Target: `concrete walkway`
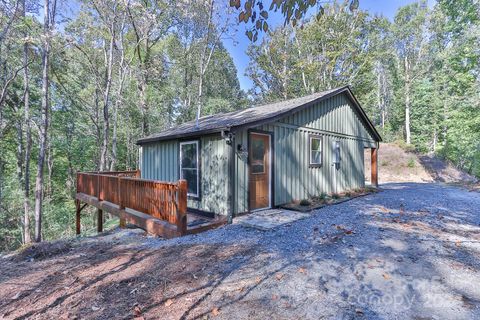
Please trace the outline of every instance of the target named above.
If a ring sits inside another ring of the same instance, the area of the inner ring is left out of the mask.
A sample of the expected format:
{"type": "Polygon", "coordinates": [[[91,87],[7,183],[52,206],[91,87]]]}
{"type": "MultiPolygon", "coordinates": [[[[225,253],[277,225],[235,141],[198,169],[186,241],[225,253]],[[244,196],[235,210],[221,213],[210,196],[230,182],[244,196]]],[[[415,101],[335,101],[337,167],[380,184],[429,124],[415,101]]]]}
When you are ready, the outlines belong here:
{"type": "Polygon", "coordinates": [[[256,211],[236,218],[235,217],[234,222],[246,227],[256,228],[262,230],[268,230],[306,218],[311,215],[308,213],[303,213],[291,210],[281,209],[269,209],[267,210],[256,211]]]}

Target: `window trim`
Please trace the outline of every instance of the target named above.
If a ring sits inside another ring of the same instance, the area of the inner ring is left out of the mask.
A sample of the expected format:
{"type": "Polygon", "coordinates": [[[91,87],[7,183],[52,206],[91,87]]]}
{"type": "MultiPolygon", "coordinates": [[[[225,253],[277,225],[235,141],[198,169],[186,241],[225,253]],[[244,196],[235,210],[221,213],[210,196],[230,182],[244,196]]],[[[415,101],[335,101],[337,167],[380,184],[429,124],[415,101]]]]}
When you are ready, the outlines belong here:
{"type": "Polygon", "coordinates": [[[311,134],[310,134],[308,138],[308,164],[310,168],[319,168],[323,166],[324,145],[323,140],[323,135],[311,134]],[[321,149],[321,156],[320,163],[312,163],[312,139],[316,139],[320,141],[321,149]]]}
{"type": "Polygon", "coordinates": [[[196,157],[197,171],[197,194],[188,193],[188,190],[186,195],[190,198],[200,199],[200,193],[201,195],[200,186],[201,167],[200,160],[201,162],[200,151],[200,141],[198,140],[187,140],[185,141],[180,141],[179,146],[179,177],[180,179],[184,179],[182,175],[182,146],[185,145],[191,144],[195,144],[197,149],[196,157]]]}

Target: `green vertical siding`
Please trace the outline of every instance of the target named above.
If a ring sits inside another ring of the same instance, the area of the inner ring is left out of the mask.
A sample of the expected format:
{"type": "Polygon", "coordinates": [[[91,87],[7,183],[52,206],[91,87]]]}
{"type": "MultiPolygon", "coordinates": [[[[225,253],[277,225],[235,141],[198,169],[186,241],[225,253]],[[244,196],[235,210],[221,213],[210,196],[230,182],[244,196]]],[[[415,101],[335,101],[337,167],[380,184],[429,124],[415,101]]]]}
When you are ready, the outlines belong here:
{"type": "Polygon", "coordinates": [[[146,144],[142,146],[142,170],[141,172],[142,178],[163,181],[173,182],[178,180],[179,175],[178,171],[179,167],[178,162],[178,148],[179,144],[177,140],[158,142],[146,144]]]}
{"type": "MultiPolygon", "coordinates": [[[[227,203],[228,187],[229,183],[227,159],[228,153],[228,147],[223,139],[218,135],[205,136],[200,138],[200,191],[201,195],[200,199],[189,198],[187,203],[188,207],[221,214],[227,214],[227,203]]],[[[171,140],[151,143],[143,145],[142,152],[142,178],[155,180],[175,182],[179,179],[179,140],[171,140]]]]}
{"type": "Polygon", "coordinates": [[[188,207],[199,209],[210,212],[226,215],[228,211],[228,196],[230,180],[228,174],[228,155],[229,147],[223,139],[218,135],[205,136],[200,139],[201,143],[201,180],[200,189],[201,195],[200,200],[188,199],[188,207]]]}
{"type": "MultiPolygon", "coordinates": [[[[248,160],[246,154],[237,150],[235,157],[235,182],[234,209],[235,213],[242,213],[248,211],[248,173],[247,162],[248,160]]],[[[235,141],[236,145],[240,144],[246,148],[248,147],[248,141],[247,130],[236,133],[235,141]]]]}
{"type": "Polygon", "coordinates": [[[333,133],[339,133],[371,141],[375,141],[366,128],[364,123],[361,117],[348,98],[342,94],[323,101],[311,107],[284,118],[279,121],[279,122],[296,126],[316,129],[326,131],[333,133]]]}
{"type": "MultiPolygon", "coordinates": [[[[364,147],[375,147],[375,142],[346,97],[342,95],[332,98],[270,124],[252,128],[273,133],[274,155],[274,206],[324,193],[339,192],[356,188],[364,187],[364,147]],[[309,138],[311,134],[323,136],[323,165],[319,168],[309,168],[309,138]],[[340,142],[342,160],[338,171],[334,166],[334,146],[336,141],[340,142]]],[[[235,209],[236,213],[248,211],[248,172],[247,159],[237,152],[236,162],[235,209]]],[[[248,134],[245,130],[237,133],[236,138],[236,143],[248,148],[248,134]]]]}

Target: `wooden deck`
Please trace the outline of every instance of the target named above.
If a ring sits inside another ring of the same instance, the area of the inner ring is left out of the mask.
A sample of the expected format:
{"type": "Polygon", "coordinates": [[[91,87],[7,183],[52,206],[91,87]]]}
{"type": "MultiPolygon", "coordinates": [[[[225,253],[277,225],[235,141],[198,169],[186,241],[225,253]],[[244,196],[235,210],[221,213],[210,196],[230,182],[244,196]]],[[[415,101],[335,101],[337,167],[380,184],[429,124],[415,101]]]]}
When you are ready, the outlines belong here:
{"type": "Polygon", "coordinates": [[[81,212],[86,205],[91,205],[97,208],[97,232],[103,232],[103,211],[118,216],[120,220],[120,226],[124,227],[127,223],[135,225],[152,234],[167,238],[171,238],[200,232],[220,226],[226,223],[226,218],[218,217],[210,218],[187,212],[187,183],[184,179],[174,183],[140,179],[140,171],[119,171],[117,172],[85,172],[77,174],[77,190],[75,198],[76,206],[76,231],[79,235],[81,231],[81,212]]]}

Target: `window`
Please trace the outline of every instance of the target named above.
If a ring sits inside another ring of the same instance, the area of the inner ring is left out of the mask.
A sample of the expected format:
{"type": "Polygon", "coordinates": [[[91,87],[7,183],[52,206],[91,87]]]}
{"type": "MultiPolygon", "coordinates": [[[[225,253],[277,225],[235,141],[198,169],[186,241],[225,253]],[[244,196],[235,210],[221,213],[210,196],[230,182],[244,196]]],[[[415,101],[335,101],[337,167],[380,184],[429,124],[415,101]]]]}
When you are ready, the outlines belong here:
{"type": "Polygon", "coordinates": [[[309,163],[311,167],[318,167],[322,165],[323,143],[322,137],[320,136],[310,136],[310,144],[309,153],[310,151],[309,163]]]}
{"type": "Polygon", "coordinates": [[[180,179],[184,179],[187,180],[187,194],[190,196],[199,197],[199,145],[198,141],[190,141],[186,142],[180,142],[180,179]]]}
{"type": "Polygon", "coordinates": [[[252,143],[251,151],[252,153],[252,158],[251,156],[252,161],[251,166],[252,174],[261,174],[265,173],[265,161],[264,157],[265,151],[265,143],[263,139],[252,139],[251,143],[252,143]]]}

